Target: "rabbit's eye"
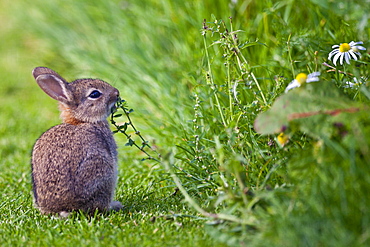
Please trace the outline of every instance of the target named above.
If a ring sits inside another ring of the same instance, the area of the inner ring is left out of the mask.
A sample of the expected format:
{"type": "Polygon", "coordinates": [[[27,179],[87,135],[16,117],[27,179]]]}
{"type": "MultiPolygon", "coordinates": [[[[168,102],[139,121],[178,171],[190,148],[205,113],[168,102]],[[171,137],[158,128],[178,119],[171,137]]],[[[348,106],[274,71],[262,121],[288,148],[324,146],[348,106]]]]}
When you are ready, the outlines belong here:
{"type": "Polygon", "coordinates": [[[95,91],[92,91],[88,97],[91,98],[95,99],[101,96],[102,93],[97,90],[93,90],[95,91]]]}

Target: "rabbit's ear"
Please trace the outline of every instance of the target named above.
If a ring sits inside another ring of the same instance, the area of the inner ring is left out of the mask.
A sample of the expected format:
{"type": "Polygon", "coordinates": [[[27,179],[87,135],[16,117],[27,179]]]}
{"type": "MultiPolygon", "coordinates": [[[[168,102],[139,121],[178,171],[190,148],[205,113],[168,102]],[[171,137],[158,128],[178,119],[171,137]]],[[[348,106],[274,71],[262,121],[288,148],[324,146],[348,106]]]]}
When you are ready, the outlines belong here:
{"type": "Polygon", "coordinates": [[[72,98],[72,94],[71,93],[67,82],[66,82],[61,78],[60,77],[53,74],[41,74],[36,77],[36,81],[43,91],[47,94],[52,98],[61,102],[66,103],[71,102],[72,98]]]}
{"type": "Polygon", "coordinates": [[[67,81],[63,78],[57,73],[51,69],[50,69],[46,67],[36,67],[32,72],[33,75],[35,79],[39,76],[43,74],[50,74],[54,75],[59,78],[63,81],[67,81]]]}

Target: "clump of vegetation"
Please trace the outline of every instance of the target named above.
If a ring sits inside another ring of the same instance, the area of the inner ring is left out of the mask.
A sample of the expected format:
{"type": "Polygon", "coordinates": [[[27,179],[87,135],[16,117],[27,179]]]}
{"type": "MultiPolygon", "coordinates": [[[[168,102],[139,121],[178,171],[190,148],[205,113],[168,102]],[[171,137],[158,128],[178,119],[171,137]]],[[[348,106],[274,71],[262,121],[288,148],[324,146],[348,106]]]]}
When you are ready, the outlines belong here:
{"type": "Polygon", "coordinates": [[[368,67],[369,56],[365,54],[361,63],[356,63],[357,57],[353,57],[352,64],[341,67],[330,66],[330,70],[325,71],[325,67],[319,65],[317,61],[325,61],[326,57],[318,57],[316,50],[312,56],[316,58],[306,66],[322,71],[320,78],[316,77],[310,84],[304,83],[308,76],[301,74],[304,78],[302,87],[283,93],[281,75],[276,75],[275,87],[268,94],[262,90],[254,70],[243,54],[243,50],[253,45],[262,45],[256,42],[247,42],[240,39],[239,35],[242,31],[234,31],[231,22],[228,29],[223,21],[216,21],[204,23],[202,33],[205,43],[205,53],[204,80],[194,90],[194,113],[193,128],[188,129],[187,140],[180,148],[176,158],[180,160],[175,166],[179,171],[179,177],[198,188],[210,188],[215,192],[210,203],[216,210],[222,212],[222,218],[215,214],[212,233],[225,241],[239,243],[246,241],[258,244],[266,243],[287,245],[298,242],[313,246],[322,243],[333,245],[345,243],[359,245],[369,241],[367,234],[369,222],[366,206],[369,202],[365,195],[369,182],[363,175],[368,173],[369,143],[366,137],[368,131],[369,118],[367,113],[369,100],[367,85],[369,76],[368,67]],[[214,71],[223,71],[223,74],[214,75],[214,71]],[[212,44],[207,44],[207,39],[213,39],[212,44]],[[357,84],[351,83],[353,80],[362,82],[357,84]],[[332,235],[338,236],[332,239],[332,235]]]}
{"type": "Polygon", "coordinates": [[[204,66],[202,71],[204,79],[193,88],[194,119],[186,126],[182,142],[173,154],[168,154],[161,164],[166,167],[188,203],[202,215],[210,218],[208,231],[215,237],[230,244],[238,244],[248,241],[258,245],[263,243],[287,245],[298,242],[313,245],[324,243],[332,245],[344,243],[360,245],[368,241],[366,234],[369,220],[366,215],[368,200],[365,196],[369,182],[364,175],[368,171],[369,143],[365,137],[368,130],[369,118],[367,112],[370,95],[366,85],[368,56],[358,64],[338,68],[331,66],[326,72],[324,66],[319,66],[316,62],[326,60],[315,53],[314,67],[323,71],[310,74],[300,73],[285,90],[281,76],[275,75],[275,87],[268,94],[262,89],[253,69],[243,53],[245,48],[264,45],[256,41],[251,42],[240,40],[241,30],[233,30],[231,19],[228,27],[222,19],[203,23],[202,35],[204,40],[204,66]],[[361,77],[361,84],[347,83],[355,78],[355,74],[361,77]],[[207,200],[208,208],[202,208],[196,200],[207,200]],[[336,239],[330,239],[330,235],[336,235],[336,239]]]}

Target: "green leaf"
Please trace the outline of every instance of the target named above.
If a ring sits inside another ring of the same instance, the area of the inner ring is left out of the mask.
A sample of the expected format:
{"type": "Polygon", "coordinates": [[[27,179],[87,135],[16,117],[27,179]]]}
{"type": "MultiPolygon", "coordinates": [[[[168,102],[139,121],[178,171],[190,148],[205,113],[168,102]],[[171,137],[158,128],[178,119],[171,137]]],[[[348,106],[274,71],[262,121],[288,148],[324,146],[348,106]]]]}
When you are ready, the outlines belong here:
{"type": "Polygon", "coordinates": [[[131,139],[129,139],[127,143],[126,142],[125,146],[133,146],[134,145],[134,141],[131,139]]]}
{"type": "Polygon", "coordinates": [[[126,131],[127,129],[128,123],[125,122],[123,125],[118,126],[118,129],[121,131],[126,131]]]}
{"type": "Polygon", "coordinates": [[[364,109],[365,107],[359,103],[351,100],[345,95],[331,82],[314,82],[316,83],[305,84],[301,87],[292,89],[287,93],[277,98],[271,108],[265,112],[259,114],[254,123],[255,130],[261,134],[271,134],[283,132],[286,128],[298,127],[301,131],[310,132],[317,135],[325,134],[325,125],[331,125],[336,122],[346,122],[351,119],[348,115],[364,109]]]}

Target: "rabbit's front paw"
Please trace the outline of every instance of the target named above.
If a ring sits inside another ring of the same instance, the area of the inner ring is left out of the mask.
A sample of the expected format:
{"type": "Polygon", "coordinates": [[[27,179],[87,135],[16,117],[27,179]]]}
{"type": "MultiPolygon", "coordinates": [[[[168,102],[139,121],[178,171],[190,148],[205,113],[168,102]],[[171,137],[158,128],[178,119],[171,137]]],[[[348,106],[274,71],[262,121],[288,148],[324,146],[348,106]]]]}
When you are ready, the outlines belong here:
{"type": "Polygon", "coordinates": [[[62,211],[60,212],[59,213],[59,217],[64,218],[69,218],[67,217],[71,214],[70,213],[66,211],[62,211]]]}

